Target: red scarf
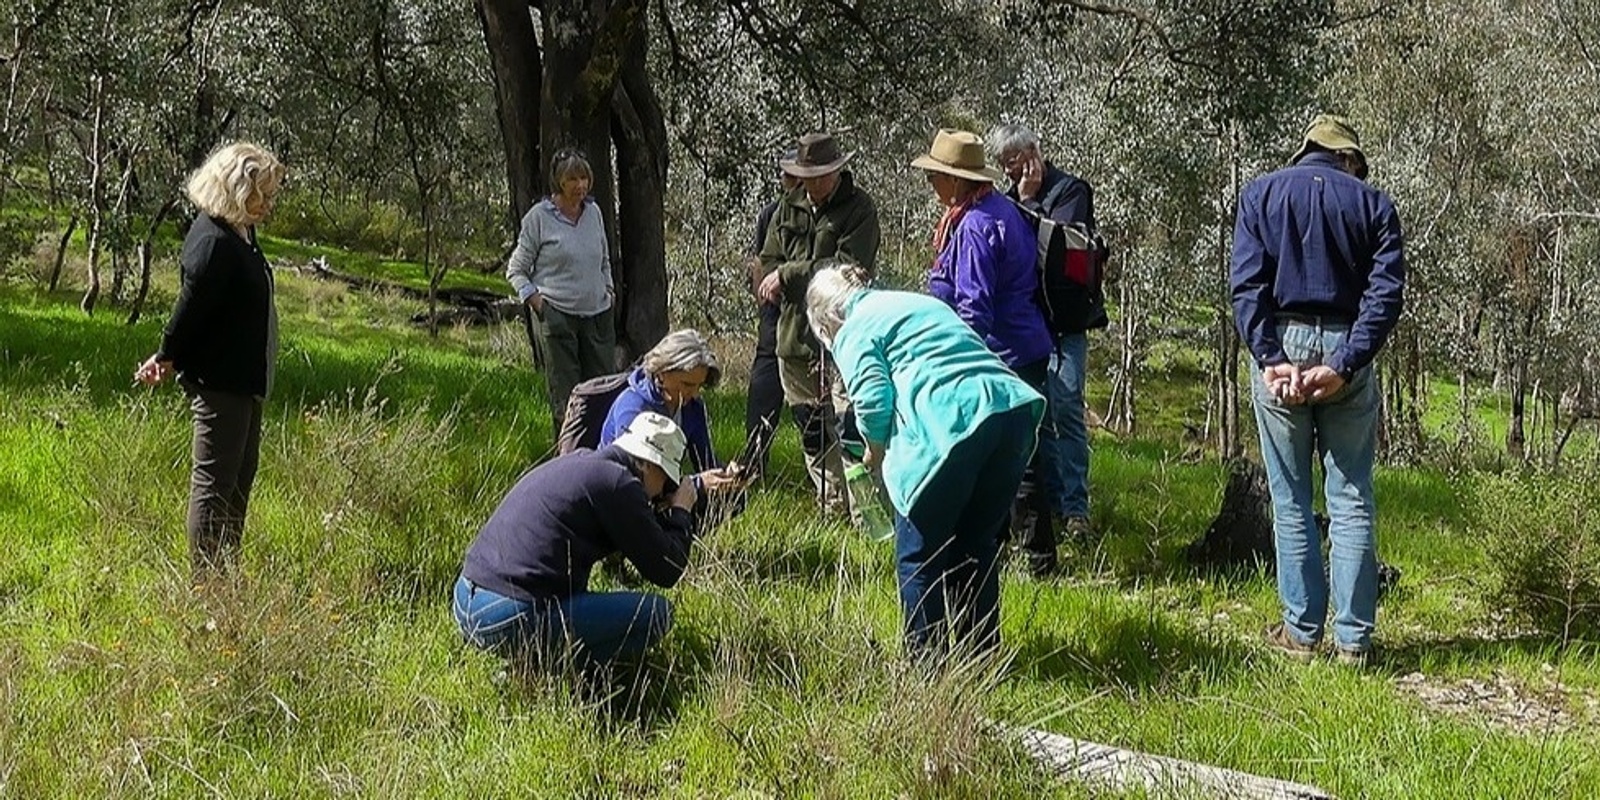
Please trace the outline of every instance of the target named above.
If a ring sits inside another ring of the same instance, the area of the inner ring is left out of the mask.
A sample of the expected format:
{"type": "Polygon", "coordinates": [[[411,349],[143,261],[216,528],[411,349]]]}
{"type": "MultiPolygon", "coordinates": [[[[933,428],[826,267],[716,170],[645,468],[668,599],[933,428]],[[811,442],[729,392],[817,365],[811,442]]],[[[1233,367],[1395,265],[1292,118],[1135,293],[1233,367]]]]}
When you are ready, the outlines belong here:
{"type": "Polygon", "coordinates": [[[965,198],[953,204],[947,208],[936,225],[932,240],[935,262],[948,243],[950,235],[957,227],[960,221],[970,208],[993,191],[992,184],[984,183],[965,198]]]}

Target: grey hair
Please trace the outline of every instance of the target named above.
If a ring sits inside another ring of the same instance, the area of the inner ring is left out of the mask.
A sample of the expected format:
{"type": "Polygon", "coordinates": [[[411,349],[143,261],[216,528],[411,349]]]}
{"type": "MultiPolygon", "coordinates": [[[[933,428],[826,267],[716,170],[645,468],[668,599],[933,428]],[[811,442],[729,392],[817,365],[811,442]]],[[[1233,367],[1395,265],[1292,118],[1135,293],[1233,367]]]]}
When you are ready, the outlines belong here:
{"type": "Polygon", "coordinates": [[[866,288],[869,282],[866,271],[856,264],[831,260],[819,262],[819,268],[813,275],[806,291],[806,303],[807,315],[814,335],[827,348],[831,350],[834,338],[844,321],[845,309],[856,293],[866,288]]]}
{"type": "Polygon", "coordinates": [[[650,350],[641,358],[641,367],[653,378],[669,372],[688,371],[701,367],[708,369],[704,388],[714,388],[720,380],[721,372],[719,363],[708,342],[701,333],[693,329],[684,329],[668,333],[650,350]]]}
{"type": "Polygon", "coordinates": [[[997,160],[1007,153],[1018,152],[1038,148],[1040,144],[1040,137],[1030,129],[1018,123],[1004,123],[993,128],[986,136],[985,145],[986,152],[991,159],[997,160]]]}
{"type": "Polygon", "coordinates": [[[551,193],[558,193],[565,178],[575,174],[593,180],[593,171],[589,162],[581,151],[574,148],[563,148],[556,153],[552,159],[551,168],[551,193]]]}

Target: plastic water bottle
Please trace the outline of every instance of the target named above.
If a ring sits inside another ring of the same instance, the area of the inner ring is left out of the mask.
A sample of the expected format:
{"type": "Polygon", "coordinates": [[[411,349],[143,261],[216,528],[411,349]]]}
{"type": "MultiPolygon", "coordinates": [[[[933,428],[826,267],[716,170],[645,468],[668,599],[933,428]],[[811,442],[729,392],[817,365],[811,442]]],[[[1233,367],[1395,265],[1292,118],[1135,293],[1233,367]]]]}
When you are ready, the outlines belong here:
{"type": "Polygon", "coordinates": [[[864,464],[856,463],[845,468],[844,475],[852,506],[859,516],[859,527],[873,541],[882,542],[893,538],[894,532],[892,517],[870,470],[864,464]]]}

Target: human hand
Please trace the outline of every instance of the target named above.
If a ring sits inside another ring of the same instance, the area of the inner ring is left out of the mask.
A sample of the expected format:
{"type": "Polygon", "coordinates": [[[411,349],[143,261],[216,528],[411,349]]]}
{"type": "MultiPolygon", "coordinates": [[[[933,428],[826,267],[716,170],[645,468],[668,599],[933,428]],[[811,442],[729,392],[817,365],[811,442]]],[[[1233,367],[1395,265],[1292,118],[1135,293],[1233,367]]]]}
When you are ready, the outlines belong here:
{"type": "Polygon", "coordinates": [[[1264,367],[1262,373],[1262,380],[1270,395],[1285,405],[1297,405],[1305,402],[1302,387],[1302,376],[1297,365],[1288,362],[1264,367]]]}
{"type": "Polygon", "coordinates": [[[753,254],[745,257],[741,263],[741,267],[745,272],[747,279],[747,284],[752,294],[757,296],[758,302],[762,299],[759,295],[759,287],[764,277],[759,256],[753,254]]]}
{"type": "Polygon", "coordinates": [[[542,315],[544,310],[544,303],[541,293],[535,292],[527,298],[526,303],[531,310],[537,315],[542,315]]]}
{"type": "Polygon", "coordinates": [[[157,361],[157,356],[153,354],[137,367],[133,377],[136,382],[149,386],[153,386],[161,382],[172,372],[172,365],[170,361],[157,361]]]}
{"type": "Polygon", "coordinates": [[[1042,159],[1038,151],[1034,148],[1024,159],[1022,175],[1017,184],[1018,200],[1027,201],[1035,198],[1040,190],[1045,171],[1042,159]]]}
{"type": "Polygon", "coordinates": [[[713,494],[736,489],[743,483],[742,470],[737,464],[730,463],[727,467],[709,470],[699,473],[701,488],[709,494],[713,494]]]}
{"type": "Polygon", "coordinates": [[[1300,374],[1301,394],[1310,402],[1316,402],[1330,398],[1342,389],[1346,383],[1343,377],[1336,371],[1330,367],[1322,365],[1311,367],[1300,374]]]}
{"type": "Polygon", "coordinates": [[[765,301],[776,304],[781,301],[781,284],[779,273],[775,270],[763,277],[757,289],[757,297],[765,301]]]}
{"type": "Polygon", "coordinates": [[[882,451],[880,447],[876,447],[870,442],[866,442],[864,446],[862,458],[862,463],[870,469],[877,469],[881,463],[882,457],[882,451]]]}
{"type": "Polygon", "coordinates": [[[672,505],[687,511],[692,510],[698,499],[698,491],[692,476],[686,476],[680,482],[674,492],[670,501],[672,505]]]}

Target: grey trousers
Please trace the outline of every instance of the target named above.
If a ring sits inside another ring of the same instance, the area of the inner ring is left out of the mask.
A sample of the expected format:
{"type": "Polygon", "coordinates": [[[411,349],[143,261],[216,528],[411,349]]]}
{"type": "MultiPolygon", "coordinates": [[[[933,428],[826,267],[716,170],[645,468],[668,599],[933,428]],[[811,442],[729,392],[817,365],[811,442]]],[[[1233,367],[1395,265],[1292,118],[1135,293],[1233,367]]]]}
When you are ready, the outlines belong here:
{"type": "Polygon", "coordinates": [[[827,512],[851,516],[853,521],[859,512],[851,508],[844,478],[844,464],[838,429],[838,417],[845,404],[842,381],[836,369],[819,361],[779,358],[778,368],[785,398],[801,428],[801,438],[806,467],[822,509],[827,512]]]}
{"type": "Polygon", "coordinates": [[[555,430],[560,430],[569,397],[574,386],[583,381],[615,372],[615,332],[613,309],[608,309],[590,317],[568,315],[546,304],[538,319],[538,330],[544,352],[546,377],[555,430]]]}
{"type": "Polygon", "coordinates": [[[190,384],[185,386],[193,415],[193,463],[187,518],[187,531],[192,570],[197,577],[227,568],[238,556],[241,546],[244,521],[259,461],[263,400],[252,396],[210,390],[190,384]]]}

